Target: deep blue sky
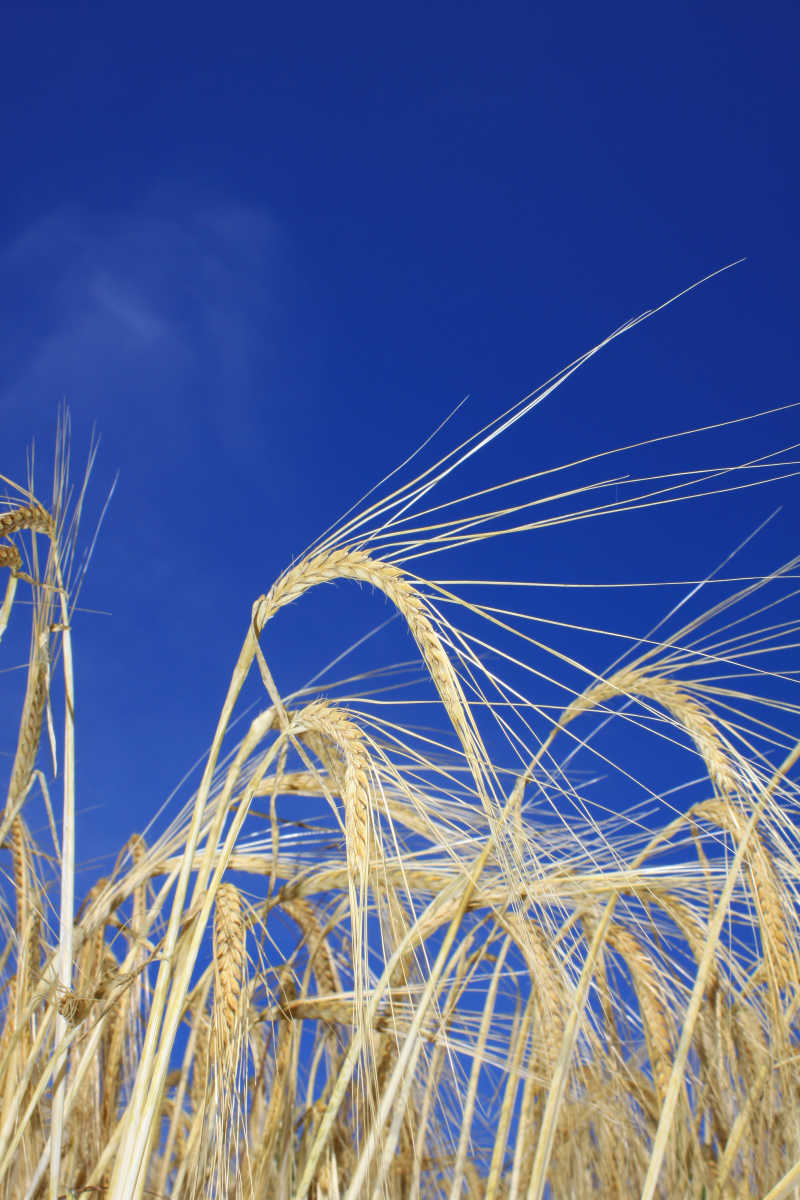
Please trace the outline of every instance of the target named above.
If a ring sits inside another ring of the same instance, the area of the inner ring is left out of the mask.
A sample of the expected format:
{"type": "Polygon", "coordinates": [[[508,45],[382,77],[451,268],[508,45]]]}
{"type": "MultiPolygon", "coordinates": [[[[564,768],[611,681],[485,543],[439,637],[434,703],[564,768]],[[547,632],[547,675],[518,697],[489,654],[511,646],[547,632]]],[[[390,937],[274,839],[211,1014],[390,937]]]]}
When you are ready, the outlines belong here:
{"type": "MultiPolygon", "coordinates": [[[[386,6],[5,5],[0,70],[3,182],[0,192],[0,397],[3,473],[22,475],[25,448],[35,436],[44,464],[62,398],[72,408],[77,469],[94,423],[103,438],[90,498],[96,514],[116,472],[120,477],[81,600],[91,613],[76,620],[83,856],[117,846],[168,793],[208,740],[253,601],[287,562],[372,483],[399,462],[466,393],[461,429],[495,415],[627,319],[740,255],[748,259],[613,345],[512,433],[496,461],[513,474],[627,441],[796,400],[798,231],[796,5],[674,3],[660,6],[438,4],[386,6]]],[[[786,508],[741,569],[768,567],[796,551],[797,488],[714,503],[675,534],[653,531],[633,552],[619,531],[588,529],[583,552],[569,541],[515,544],[508,563],[489,567],[515,577],[574,578],[691,577],[712,565],[781,500],[786,508]]],[[[281,687],[296,686],[385,609],[377,599],[355,597],[329,626],[312,607],[264,646],[281,687]]],[[[800,423],[790,411],[755,439],[761,450],[795,440],[800,423]]],[[[641,632],[649,617],[626,598],[604,617],[641,632]]],[[[700,461],[751,453],[746,426],[700,461]]]]}

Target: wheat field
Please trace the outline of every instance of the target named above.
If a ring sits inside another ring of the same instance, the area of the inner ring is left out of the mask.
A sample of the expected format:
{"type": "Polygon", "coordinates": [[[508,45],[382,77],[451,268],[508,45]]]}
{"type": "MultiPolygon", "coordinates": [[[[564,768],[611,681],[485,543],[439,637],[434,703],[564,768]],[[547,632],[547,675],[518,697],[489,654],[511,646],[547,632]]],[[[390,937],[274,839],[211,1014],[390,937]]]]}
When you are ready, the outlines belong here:
{"type": "Polygon", "coordinates": [[[129,837],[85,894],[75,895],[81,840],[74,758],[82,721],[74,700],[72,635],[79,526],[88,479],[70,490],[67,422],[59,435],[51,499],[8,479],[0,522],[1,632],[31,628],[24,686],[10,673],[2,686],[18,690],[19,731],[5,730],[11,765],[0,837],[4,886],[0,892],[0,1195],[9,1198],[263,1197],[278,1200],[651,1197],[727,1198],[800,1196],[798,882],[798,610],[795,560],[726,588],[621,639],[593,626],[590,589],[584,624],[599,650],[583,663],[556,622],[535,623],[537,593],[501,579],[474,587],[435,576],[451,552],[478,565],[482,545],[580,521],[639,513],[679,495],[698,504],[713,489],[759,484],[792,470],[785,456],[689,472],[629,477],[624,489],[604,487],[607,451],[598,449],[596,485],[551,472],[471,489],[468,463],[597,352],[597,346],[535,393],[429,465],[383,484],[322,536],[243,612],[242,644],[213,736],[191,801],[129,837]],[[301,615],[308,592],[358,585],[402,628],[408,662],[388,663],[284,694],[270,670],[270,642],[290,605],[301,615]],[[467,483],[453,498],[443,489],[465,468],[467,483]]]}

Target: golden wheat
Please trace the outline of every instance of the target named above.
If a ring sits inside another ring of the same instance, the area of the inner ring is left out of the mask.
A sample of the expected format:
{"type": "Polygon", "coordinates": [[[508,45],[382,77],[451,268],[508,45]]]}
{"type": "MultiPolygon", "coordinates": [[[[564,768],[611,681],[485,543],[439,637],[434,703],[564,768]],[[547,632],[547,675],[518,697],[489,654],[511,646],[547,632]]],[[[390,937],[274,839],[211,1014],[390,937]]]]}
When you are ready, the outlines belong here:
{"type": "Polygon", "coordinates": [[[246,956],[245,929],[239,892],[233,884],[223,883],[219,887],[216,895],[213,954],[215,986],[215,1010],[218,1028],[224,1047],[234,1035],[240,1012],[240,1002],[244,980],[246,956]]]}
{"type": "MultiPolygon", "coordinates": [[[[775,979],[778,990],[798,984],[798,975],[795,958],[790,950],[783,905],[769,857],[757,829],[753,829],[749,836],[748,859],[751,865],[754,892],[762,925],[765,946],[771,977],[775,979]]],[[[746,818],[729,803],[707,801],[697,806],[693,811],[732,835],[737,843],[741,841],[746,827],[746,818]]]]}
{"type": "Polygon", "coordinates": [[[649,700],[665,709],[692,739],[706,764],[711,779],[723,797],[736,792],[738,784],[735,762],[714,724],[708,709],[673,679],[637,668],[623,668],[606,680],[602,680],[578,697],[565,711],[558,724],[563,728],[578,715],[620,696],[634,696],[649,700]]]}
{"type": "Polygon", "coordinates": [[[0,545],[0,568],[4,567],[8,567],[14,575],[22,570],[22,560],[19,552],[15,546],[11,545],[0,545]]]}
{"type": "MultiPolygon", "coordinates": [[[[2,828],[11,902],[0,903],[0,1194],[11,1200],[81,1196],[305,1200],[511,1198],[760,1195],[792,1183],[800,1155],[799,1089],[794,1064],[800,994],[797,953],[800,791],[789,775],[795,722],[793,655],[800,619],[771,624],[749,605],[755,582],[657,643],[603,674],[513,628],[513,613],[469,601],[405,568],[434,550],[475,545],[517,506],[481,514],[464,509],[480,494],[421,507],[443,463],[357,511],[295,563],[256,601],[196,793],[127,841],[106,877],[92,879],[74,916],[70,554],[75,544],[61,469],[51,514],[28,493],[0,521],[0,565],[10,569],[0,620],[14,647],[23,590],[32,600],[27,680],[20,685],[2,828]],[[269,623],[309,589],[338,580],[361,582],[379,591],[402,616],[417,648],[416,667],[353,673],[327,688],[280,692],[265,657],[269,623]],[[683,788],[661,780],[659,752],[640,756],[641,781],[604,752],[605,723],[621,737],[647,726],[672,742],[664,760],[684,762],[683,788]],[[59,750],[50,710],[51,673],[64,679],[64,810],[52,815],[48,766],[37,758],[44,729],[59,750]],[[234,745],[252,670],[269,697],[234,745]],[[586,784],[571,757],[594,736],[603,777],[586,784]],[[621,811],[615,783],[641,785],[652,807],[621,811]],[[584,740],[558,736],[589,712],[609,717],[584,740]],[[518,645],[551,654],[570,678],[550,678],[518,645]],[[62,897],[56,919],[51,902],[53,861],[60,859],[62,897]],[[478,620],[502,631],[493,647],[473,634],[478,620]],[[504,778],[510,781],[509,822],[499,820],[504,778]],[[516,673],[530,668],[533,692],[523,695],[516,673]],[[636,701],[635,711],[614,715],[617,699],[636,701]],[[529,781],[537,782],[530,806],[520,803],[529,781]],[[50,827],[54,853],[39,842],[50,827]],[[577,696],[574,678],[593,680],[577,696]],[[769,669],[750,665],[769,653],[769,669]]],[[[792,564],[768,578],[792,597],[792,564]]]]}

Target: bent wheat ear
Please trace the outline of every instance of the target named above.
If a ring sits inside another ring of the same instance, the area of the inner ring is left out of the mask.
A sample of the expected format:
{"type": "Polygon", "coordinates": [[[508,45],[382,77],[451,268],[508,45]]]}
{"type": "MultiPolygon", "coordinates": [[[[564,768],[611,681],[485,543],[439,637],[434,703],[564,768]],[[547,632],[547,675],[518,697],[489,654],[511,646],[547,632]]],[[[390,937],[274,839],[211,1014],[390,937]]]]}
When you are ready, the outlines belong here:
{"type": "Polygon", "coordinates": [[[728,795],[738,790],[738,782],[732,757],[713,721],[707,708],[674,680],[666,676],[645,672],[638,669],[624,668],[607,679],[601,681],[576,698],[564,712],[558,726],[563,728],[578,715],[620,695],[640,697],[658,704],[687,732],[706,764],[711,779],[720,794],[728,795]]]}
{"type": "Polygon", "coordinates": [[[370,865],[370,850],[372,842],[372,808],[370,796],[370,761],[361,731],[354,721],[337,708],[324,702],[313,702],[296,717],[299,734],[321,758],[329,775],[335,782],[342,796],[345,812],[345,835],[356,994],[362,995],[364,978],[362,957],[365,945],[366,927],[365,891],[370,865]]]}
{"type": "Polygon", "coordinates": [[[6,537],[16,532],[28,531],[33,532],[42,532],[52,537],[55,533],[55,522],[45,508],[36,501],[29,505],[20,507],[0,515],[0,537],[6,537]]]}
{"type": "Polygon", "coordinates": [[[308,557],[289,569],[253,607],[253,621],[256,633],[260,635],[267,622],[283,607],[292,602],[317,585],[339,579],[349,579],[367,583],[381,590],[405,619],[456,732],[481,795],[488,808],[483,782],[486,769],[486,758],[458,677],[431,618],[429,608],[406,574],[396,566],[372,557],[362,550],[345,547],[308,557]]]}
{"type": "Polygon", "coordinates": [[[612,925],[607,932],[607,943],[623,957],[628,967],[636,992],[650,1059],[659,1104],[663,1103],[669,1081],[669,1073],[672,1056],[672,1044],[666,1017],[667,1008],[664,993],[653,964],[638,941],[629,931],[618,925],[612,925]]]}
{"type": "MultiPolygon", "coordinates": [[[[746,857],[750,865],[753,890],[762,924],[764,943],[771,959],[778,990],[797,983],[798,973],[788,937],[783,905],[774,870],[764,843],[757,829],[753,828],[750,835],[746,857]]],[[[731,835],[737,844],[741,843],[747,824],[747,816],[739,811],[731,804],[718,801],[708,801],[695,807],[694,812],[731,835]]]]}
{"type": "Polygon", "coordinates": [[[371,811],[369,777],[370,764],[362,732],[354,721],[336,707],[321,701],[308,705],[298,716],[298,721],[314,752],[318,753],[331,777],[336,781],[344,802],[348,865],[355,879],[365,872],[368,867],[371,824],[371,811]]]}
{"type": "Polygon", "coordinates": [[[546,1031],[542,1044],[548,1071],[553,1067],[549,1057],[560,1042],[563,1033],[569,993],[569,983],[544,935],[540,926],[531,918],[514,912],[498,915],[498,923],[509,932],[523,953],[530,975],[532,987],[536,989],[541,1025],[546,1031]]]}
{"type": "Polygon", "coordinates": [[[318,992],[323,995],[332,996],[342,990],[332,953],[314,907],[310,902],[301,898],[287,898],[281,900],[281,907],[296,923],[302,931],[308,952],[309,960],[313,965],[316,976],[318,992]]]}
{"type": "Polygon", "coordinates": [[[43,647],[38,650],[29,670],[28,686],[26,692],[8,795],[6,811],[10,813],[16,803],[22,800],[29,786],[40,740],[48,688],[48,668],[46,652],[43,647]]]}

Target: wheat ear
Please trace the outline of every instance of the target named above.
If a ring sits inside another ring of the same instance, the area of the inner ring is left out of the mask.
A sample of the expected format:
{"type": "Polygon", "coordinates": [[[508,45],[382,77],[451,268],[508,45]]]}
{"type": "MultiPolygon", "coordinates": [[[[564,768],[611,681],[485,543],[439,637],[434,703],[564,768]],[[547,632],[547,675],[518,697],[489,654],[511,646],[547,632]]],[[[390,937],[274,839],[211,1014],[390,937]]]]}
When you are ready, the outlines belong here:
{"type": "MultiPolygon", "coordinates": [[[[143,882],[137,884],[134,889],[133,898],[132,929],[134,938],[139,938],[143,936],[146,925],[146,886],[143,882]]],[[[144,840],[137,832],[129,840],[128,845],[135,868],[140,868],[146,855],[147,846],[144,840]]]]}
{"type": "Polygon", "coordinates": [[[354,879],[359,879],[368,869],[371,835],[370,763],[362,732],[354,721],[340,709],[320,700],[309,705],[298,714],[297,721],[303,737],[322,760],[329,774],[336,783],[344,801],[348,866],[354,879]]]}
{"type": "Polygon", "coordinates": [[[211,1039],[211,1021],[207,1015],[204,1004],[198,1006],[192,1018],[192,1033],[195,1038],[195,1045],[192,1063],[192,1077],[190,1091],[190,1102],[193,1114],[199,1114],[204,1106],[208,1086],[210,1045],[211,1039]]]}
{"type": "Polygon", "coordinates": [[[672,1052],[662,988],[652,962],[634,936],[627,930],[618,925],[610,925],[606,937],[607,943],[625,959],[635,987],[650,1058],[659,1103],[663,1103],[669,1081],[669,1074],[672,1052]]]}
{"type": "Polygon", "coordinates": [[[579,714],[621,695],[636,696],[652,701],[667,711],[691,738],[704,761],[712,781],[721,795],[728,795],[737,790],[738,784],[734,763],[706,707],[673,679],[634,668],[624,668],[606,679],[600,681],[575,699],[564,712],[558,725],[561,729],[579,714]]]}
{"type": "Polygon", "coordinates": [[[0,537],[7,537],[14,533],[26,531],[44,533],[51,537],[55,535],[55,522],[47,510],[36,501],[31,504],[14,509],[0,515],[0,537]]]}
{"type": "Polygon", "coordinates": [[[22,561],[21,556],[17,548],[12,545],[0,545],[0,568],[9,567],[14,576],[22,570],[22,561]]]}
{"type": "MultiPolygon", "coordinates": [[[[57,525],[45,508],[36,502],[32,504],[15,509],[0,515],[0,538],[8,537],[14,533],[27,531],[44,533],[54,540],[57,525]]],[[[5,629],[13,601],[17,578],[21,576],[31,582],[28,576],[22,574],[23,561],[18,548],[12,544],[2,544],[0,548],[0,568],[9,567],[11,574],[10,584],[0,614],[0,638],[5,629]]]]}
{"type": "Polygon", "coordinates": [[[600,680],[575,698],[566,708],[526,768],[517,778],[508,801],[507,812],[513,815],[518,825],[525,787],[557,734],[579,715],[621,695],[638,696],[658,704],[682,727],[693,741],[719,794],[726,796],[737,791],[739,784],[730,748],[725,744],[714,724],[708,709],[684,688],[667,676],[644,672],[642,668],[624,667],[605,680],[600,680]]]}
{"type": "MultiPolygon", "coordinates": [[[[757,829],[751,831],[747,852],[754,892],[768,955],[771,959],[778,990],[797,982],[797,972],[789,944],[783,907],[774,871],[766,849],[757,829]]],[[[730,804],[719,801],[708,801],[695,807],[693,812],[729,833],[736,843],[740,843],[746,829],[747,819],[730,804]]]]}
{"type": "Polygon", "coordinates": [[[215,1012],[221,1048],[229,1045],[234,1035],[240,1011],[240,1002],[244,977],[246,950],[245,929],[240,894],[233,884],[221,883],[216,895],[213,929],[213,946],[215,993],[215,1012]]]}
{"type": "Polygon", "coordinates": [[[318,992],[322,995],[333,996],[341,992],[341,986],[333,957],[324,931],[320,924],[314,906],[307,900],[299,898],[282,898],[281,906],[303,932],[308,952],[309,961],[315,972],[318,992]]]}
{"type": "Polygon", "coordinates": [[[294,601],[315,586],[338,579],[349,579],[366,583],[381,590],[405,619],[460,741],[480,794],[488,808],[483,781],[485,757],[458,677],[431,619],[430,608],[404,572],[394,565],[372,557],[364,551],[345,547],[305,558],[288,570],[253,607],[253,624],[259,637],[265,625],[281,608],[294,601]]]}
{"type": "Polygon", "coordinates": [[[541,1022],[544,1029],[542,1044],[548,1073],[552,1070],[555,1051],[563,1036],[565,1016],[568,1003],[565,985],[566,981],[559,969],[553,953],[540,927],[533,919],[513,912],[498,914],[498,923],[509,932],[522,952],[530,975],[531,985],[536,993],[541,1022]]]}
{"type": "Polygon", "coordinates": [[[6,813],[10,814],[20,805],[28,790],[40,741],[47,694],[48,668],[45,650],[41,647],[35,652],[29,673],[16,750],[6,804],[6,813]]]}

